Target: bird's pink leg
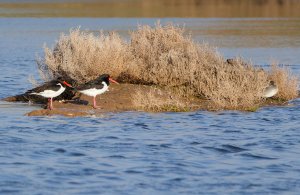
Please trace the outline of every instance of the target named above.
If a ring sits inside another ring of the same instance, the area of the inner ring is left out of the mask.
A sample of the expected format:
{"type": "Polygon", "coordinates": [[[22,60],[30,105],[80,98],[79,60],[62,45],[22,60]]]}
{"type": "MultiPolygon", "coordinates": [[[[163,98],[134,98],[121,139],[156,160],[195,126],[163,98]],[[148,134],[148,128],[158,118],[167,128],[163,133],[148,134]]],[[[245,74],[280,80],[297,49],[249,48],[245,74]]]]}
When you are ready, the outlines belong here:
{"type": "Polygon", "coordinates": [[[51,97],[50,100],[50,110],[53,110],[53,102],[52,104],[53,101],[51,97]]]}
{"type": "Polygon", "coordinates": [[[100,108],[100,107],[96,105],[96,97],[97,96],[93,97],[93,108],[96,109],[100,108]]]}
{"type": "Polygon", "coordinates": [[[48,98],[47,107],[47,109],[50,109],[50,98],[48,98]]]}

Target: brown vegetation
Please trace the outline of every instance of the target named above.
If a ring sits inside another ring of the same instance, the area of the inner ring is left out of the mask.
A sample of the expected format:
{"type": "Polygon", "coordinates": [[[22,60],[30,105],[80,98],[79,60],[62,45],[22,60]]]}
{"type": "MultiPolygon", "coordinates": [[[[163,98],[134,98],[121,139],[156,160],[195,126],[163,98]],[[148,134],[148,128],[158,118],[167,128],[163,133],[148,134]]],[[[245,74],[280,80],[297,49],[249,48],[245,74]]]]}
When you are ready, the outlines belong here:
{"type": "Polygon", "coordinates": [[[215,105],[213,109],[233,109],[248,110],[260,104],[262,94],[270,79],[274,80],[280,85],[278,97],[288,100],[294,98],[297,91],[297,79],[291,77],[283,69],[274,69],[269,73],[238,58],[227,61],[212,47],[206,44],[195,43],[190,36],[184,36],[184,29],[172,25],[162,26],[158,24],[153,28],[146,26],[139,26],[137,31],[131,32],[131,39],[129,43],[122,40],[118,34],[114,33],[106,35],[102,33],[95,35],[86,31],[80,31],[79,29],[71,30],[69,35],[62,34],[53,50],[45,47],[45,58],[37,61],[43,76],[49,78],[59,75],[71,78],[78,83],[83,83],[95,78],[100,74],[107,73],[121,82],[137,84],[156,85],[165,90],[171,91],[175,99],[163,99],[152,92],[135,94],[136,103],[141,108],[160,111],[175,110],[188,110],[186,105],[178,100],[183,97],[188,98],[208,99],[215,105]],[[148,106],[142,106],[141,102],[148,106]]]}
{"type": "Polygon", "coordinates": [[[202,97],[210,99],[216,103],[220,109],[244,109],[258,102],[265,87],[266,87],[267,79],[266,75],[262,73],[251,65],[247,65],[241,59],[234,59],[234,63],[228,64],[225,60],[215,49],[206,44],[195,43],[188,37],[183,37],[183,29],[177,28],[171,25],[163,27],[158,24],[154,29],[147,26],[143,26],[131,34],[131,47],[134,58],[134,62],[131,68],[129,74],[144,81],[144,83],[150,83],[174,89],[179,95],[202,97]]]}
{"type": "Polygon", "coordinates": [[[128,45],[122,40],[118,34],[114,33],[110,33],[109,35],[104,35],[101,31],[98,37],[86,31],[81,31],[78,29],[74,30],[71,30],[69,35],[62,34],[54,49],[45,48],[45,55],[44,60],[38,60],[39,69],[43,72],[44,78],[52,78],[57,76],[58,74],[64,77],[69,77],[79,83],[84,83],[92,79],[94,79],[102,73],[107,73],[116,78],[125,68],[130,56],[128,45]]]}
{"type": "Polygon", "coordinates": [[[151,88],[148,92],[142,91],[137,91],[133,94],[133,98],[132,99],[134,107],[138,110],[148,111],[153,112],[184,112],[189,111],[193,108],[188,103],[184,101],[184,99],[173,95],[173,94],[165,90],[161,91],[163,90],[156,88],[151,88]]]}

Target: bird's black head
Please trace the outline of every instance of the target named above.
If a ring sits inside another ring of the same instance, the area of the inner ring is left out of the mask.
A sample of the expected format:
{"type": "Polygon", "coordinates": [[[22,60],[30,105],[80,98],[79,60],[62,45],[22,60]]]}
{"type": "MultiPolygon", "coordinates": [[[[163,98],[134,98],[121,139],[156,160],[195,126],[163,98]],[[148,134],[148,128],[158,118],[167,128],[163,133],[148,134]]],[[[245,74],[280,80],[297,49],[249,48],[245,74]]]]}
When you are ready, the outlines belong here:
{"type": "Polygon", "coordinates": [[[114,83],[120,84],[119,83],[111,78],[109,74],[103,74],[101,75],[97,78],[97,81],[100,83],[105,82],[108,86],[110,83],[110,81],[114,83]]]}
{"type": "Polygon", "coordinates": [[[270,85],[275,85],[275,81],[271,80],[270,83],[270,85]]]}
{"type": "Polygon", "coordinates": [[[109,79],[110,75],[108,74],[103,74],[101,75],[97,78],[97,80],[100,84],[101,83],[104,81],[105,83],[109,84],[109,79]]]}

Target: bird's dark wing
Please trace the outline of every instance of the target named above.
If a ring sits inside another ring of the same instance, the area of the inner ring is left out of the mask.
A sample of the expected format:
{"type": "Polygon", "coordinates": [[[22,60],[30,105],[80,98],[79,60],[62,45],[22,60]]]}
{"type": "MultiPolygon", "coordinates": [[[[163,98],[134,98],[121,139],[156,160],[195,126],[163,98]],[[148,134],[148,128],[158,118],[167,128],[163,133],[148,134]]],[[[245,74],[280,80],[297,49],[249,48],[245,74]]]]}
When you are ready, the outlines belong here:
{"type": "Polygon", "coordinates": [[[85,84],[80,85],[75,88],[78,90],[84,90],[94,88],[98,85],[103,85],[99,82],[99,78],[86,82],[85,84]]]}
{"type": "Polygon", "coordinates": [[[57,90],[61,87],[57,85],[57,81],[55,80],[47,82],[42,85],[35,88],[29,90],[25,92],[25,94],[36,93],[42,92],[43,91],[47,89],[57,90]]]}
{"type": "Polygon", "coordinates": [[[102,84],[103,83],[96,85],[96,89],[101,89],[105,86],[102,84]]]}
{"type": "Polygon", "coordinates": [[[100,82],[99,78],[97,78],[95,79],[90,81],[84,84],[87,85],[96,85],[100,83],[100,82]]]}
{"type": "Polygon", "coordinates": [[[94,82],[88,82],[88,83],[81,85],[76,88],[78,90],[84,90],[94,88],[99,89],[103,88],[103,84],[98,84],[94,82]]]}

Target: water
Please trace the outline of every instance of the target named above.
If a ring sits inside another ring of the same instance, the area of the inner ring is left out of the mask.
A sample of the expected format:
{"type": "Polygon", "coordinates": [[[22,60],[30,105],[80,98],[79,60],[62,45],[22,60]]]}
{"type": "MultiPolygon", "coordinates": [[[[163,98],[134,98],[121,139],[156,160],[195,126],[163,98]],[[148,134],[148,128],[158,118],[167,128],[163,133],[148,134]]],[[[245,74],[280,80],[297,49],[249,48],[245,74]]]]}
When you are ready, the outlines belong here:
{"type": "MultiPolygon", "coordinates": [[[[0,194],[299,194],[300,188],[300,141],[299,136],[300,100],[298,99],[283,107],[265,107],[254,113],[232,111],[216,112],[162,113],[154,114],[141,112],[107,113],[100,117],[65,118],[60,116],[46,117],[28,117],[23,114],[38,108],[27,104],[0,102],[0,194]]],[[[137,24],[154,24],[156,19],[129,19],[53,18],[0,18],[0,98],[23,92],[32,86],[27,80],[29,75],[39,78],[35,63],[35,55],[42,55],[42,44],[46,43],[51,46],[62,32],[68,32],[69,28],[81,25],[81,29],[98,30],[115,30],[128,39],[127,31],[135,29],[137,24]]],[[[294,74],[299,75],[300,71],[300,19],[225,19],[184,19],[170,18],[161,20],[161,24],[171,21],[180,24],[185,24],[187,30],[192,32],[194,40],[206,41],[218,47],[220,52],[227,57],[240,55],[264,67],[271,62],[269,58],[273,58],[284,64],[289,64],[294,74]]]]}

